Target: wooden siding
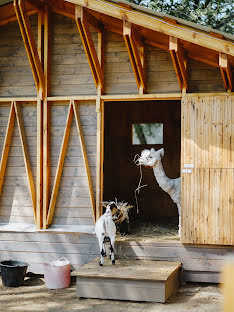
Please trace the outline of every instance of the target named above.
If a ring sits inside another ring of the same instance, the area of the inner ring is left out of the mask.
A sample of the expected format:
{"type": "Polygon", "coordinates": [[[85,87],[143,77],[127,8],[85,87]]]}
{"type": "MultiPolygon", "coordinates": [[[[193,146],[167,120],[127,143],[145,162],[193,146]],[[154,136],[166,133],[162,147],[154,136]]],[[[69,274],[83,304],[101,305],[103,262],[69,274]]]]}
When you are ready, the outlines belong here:
{"type": "Polygon", "coordinates": [[[162,50],[151,46],[146,46],[146,60],[145,58],[146,66],[146,72],[147,84],[146,82],[147,89],[147,93],[167,93],[180,92],[180,88],[174,68],[172,60],[169,51],[162,50]]]}
{"type": "MultiPolygon", "coordinates": [[[[99,253],[97,238],[93,235],[66,234],[32,233],[0,233],[0,261],[11,259],[28,262],[30,266],[28,270],[35,273],[43,274],[43,263],[56,260],[64,255],[71,262],[75,269],[97,257],[99,253]]],[[[119,258],[170,261],[181,262],[183,265],[183,272],[182,279],[189,281],[220,282],[220,273],[222,269],[224,260],[226,255],[233,254],[234,250],[233,247],[203,246],[185,246],[181,243],[176,241],[169,241],[161,242],[156,239],[133,240],[120,238],[121,241],[116,241],[116,250],[117,262],[119,258]]]]}
{"type": "MultiPolygon", "coordinates": [[[[28,180],[26,171],[24,161],[18,126],[16,120],[15,120],[12,138],[10,145],[10,148],[2,191],[0,198],[0,223],[34,223],[33,209],[28,180]]],[[[36,131],[37,123],[37,114],[36,105],[28,104],[24,103],[21,107],[22,114],[28,149],[32,171],[34,179],[36,183],[36,147],[37,129],[36,131]]],[[[4,140],[10,108],[9,106],[0,106],[0,151],[1,153],[4,140]]]]}
{"type": "Polygon", "coordinates": [[[104,36],[104,70],[105,88],[104,92],[107,94],[138,94],[138,89],[129,58],[127,50],[123,37],[117,34],[110,32],[105,31],[104,36]]]}
{"type": "MultiPolygon", "coordinates": [[[[96,95],[96,88],[88,62],[75,21],[69,18],[56,14],[52,14],[51,54],[51,96],[72,95],[96,95]]],[[[8,25],[1,26],[0,39],[0,97],[19,96],[36,96],[36,89],[24,45],[21,36],[17,22],[13,22],[8,25]]],[[[105,94],[138,94],[137,86],[124,40],[122,36],[105,30],[104,35],[104,64],[105,94]]],[[[180,91],[179,86],[173,65],[169,52],[147,45],[145,49],[146,81],[146,93],[171,93],[180,91]]],[[[220,71],[219,69],[190,59],[188,64],[189,84],[189,92],[220,92],[225,91],[220,71]]],[[[37,15],[30,17],[30,20],[35,40],[37,40],[37,15]]],[[[94,44],[97,50],[97,33],[90,28],[94,44]]]]}
{"type": "MultiPolygon", "coordinates": [[[[89,195],[89,191],[88,180],[82,155],[75,119],[73,118],[68,144],[58,195],[55,208],[55,212],[53,220],[53,224],[58,224],[67,225],[71,224],[82,225],[93,225],[94,223],[89,195]]],[[[79,109],[84,136],[87,153],[90,166],[93,188],[95,191],[96,163],[96,117],[95,102],[79,102],[79,109]]],[[[53,185],[64,131],[68,109],[68,105],[62,105],[61,102],[59,106],[53,105],[51,107],[51,182],[51,187],[53,185]]]]}
{"type": "Polygon", "coordinates": [[[189,92],[223,92],[227,91],[225,90],[220,70],[219,68],[210,66],[210,65],[204,63],[189,59],[188,65],[189,85],[189,92]]]}
{"type": "MultiPolygon", "coordinates": [[[[14,22],[0,27],[0,97],[27,96],[36,96],[36,89],[28,58],[26,52],[19,28],[18,23],[14,22]]],[[[35,16],[29,18],[30,20],[35,41],[37,37],[37,20],[35,16]]]]}
{"type": "MultiPolygon", "coordinates": [[[[85,225],[92,225],[94,224],[89,194],[89,189],[87,177],[78,136],[75,120],[73,120],[62,175],[59,192],[57,199],[53,224],[70,225],[68,224],[85,225]]],[[[18,127],[15,120],[12,138],[0,202],[0,223],[27,223],[34,224],[33,210],[29,187],[27,174],[25,168],[18,127]]],[[[90,166],[93,185],[95,191],[96,161],[96,117],[95,102],[80,102],[79,109],[86,147],[90,166]]],[[[59,106],[51,105],[51,190],[53,185],[67,115],[68,105],[61,102],[59,106]]],[[[36,183],[36,163],[37,151],[36,147],[37,137],[37,113],[36,104],[33,105],[24,103],[21,108],[31,164],[34,180],[36,183]]],[[[0,110],[0,153],[2,151],[9,115],[10,107],[1,105],[0,110]]]]}
{"type": "MultiPolygon", "coordinates": [[[[52,25],[51,64],[51,96],[68,95],[92,95],[96,94],[96,89],[94,81],[82,43],[75,21],[66,17],[56,14],[52,14],[52,25]]],[[[97,33],[92,31],[92,35],[95,45],[97,45],[97,33]]]]}
{"type": "Polygon", "coordinates": [[[234,245],[234,240],[233,228],[234,226],[233,212],[234,206],[234,152],[233,148],[234,140],[234,104],[232,96],[216,96],[196,97],[188,96],[183,99],[182,104],[182,150],[181,169],[186,168],[186,164],[195,166],[191,173],[182,173],[182,241],[186,243],[234,245]]]}

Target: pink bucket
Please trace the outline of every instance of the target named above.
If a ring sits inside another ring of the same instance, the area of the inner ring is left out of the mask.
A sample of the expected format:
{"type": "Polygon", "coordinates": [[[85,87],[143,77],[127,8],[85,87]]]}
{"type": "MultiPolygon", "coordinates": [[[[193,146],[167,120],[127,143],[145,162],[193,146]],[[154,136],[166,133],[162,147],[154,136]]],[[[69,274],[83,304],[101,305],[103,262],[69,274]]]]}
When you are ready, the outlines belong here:
{"type": "Polygon", "coordinates": [[[70,286],[70,279],[71,265],[69,261],[64,257],[63,257],[55,261],[49,263],[45,263],[43,264],[44,268],[44,274],[45,284],[47,288],[52,289],[57,289],[66,288],[70,286]]]}

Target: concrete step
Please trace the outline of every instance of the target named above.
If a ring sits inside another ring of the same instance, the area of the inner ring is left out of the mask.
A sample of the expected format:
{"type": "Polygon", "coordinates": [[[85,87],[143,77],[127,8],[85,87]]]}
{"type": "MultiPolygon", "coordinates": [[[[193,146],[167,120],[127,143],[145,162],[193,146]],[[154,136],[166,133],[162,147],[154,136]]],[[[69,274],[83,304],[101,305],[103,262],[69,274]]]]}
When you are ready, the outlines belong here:
{"type": "Polygon", "coordinates": [[[116,264],[112,266],[111,261],[107,260],[104,262],[104,266],[100,267],[99,264],[99,257],[89,263],[82,266],[79,270],[72,272],[72,276],[76,276],[77,290],[77,296],[87,298],[110,299],[118,300],[139,301],[158,302],[165,303],[169,297],[175,293],[179,283],[179,272],[181,267],[181,263],[175,262],[141,260],[132,260],[120,259],[116,260],[116,264]]]}

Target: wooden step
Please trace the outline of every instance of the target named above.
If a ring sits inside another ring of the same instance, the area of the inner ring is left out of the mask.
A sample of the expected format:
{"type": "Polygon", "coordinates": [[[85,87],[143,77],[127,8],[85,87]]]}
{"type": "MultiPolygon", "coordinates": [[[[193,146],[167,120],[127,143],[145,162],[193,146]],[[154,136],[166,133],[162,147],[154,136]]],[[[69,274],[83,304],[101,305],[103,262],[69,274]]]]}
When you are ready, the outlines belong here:
{"type": "Polygon", "coordinates": [[[106,260],[101,268],[99,265],[99,258],[97,258],[81,267],[78,271],[72,272],[72,276],[76,276],[77,296],[87,298],[110,299],[118,300],[139,301],[158,302],[165,303],[169,297],[175,293],[179,283],[179,274],[181,263],[175,262],[140,260],[132,260],[120,259],[116,260],[116,264],[112,265],[110,260],[106,260]]]}

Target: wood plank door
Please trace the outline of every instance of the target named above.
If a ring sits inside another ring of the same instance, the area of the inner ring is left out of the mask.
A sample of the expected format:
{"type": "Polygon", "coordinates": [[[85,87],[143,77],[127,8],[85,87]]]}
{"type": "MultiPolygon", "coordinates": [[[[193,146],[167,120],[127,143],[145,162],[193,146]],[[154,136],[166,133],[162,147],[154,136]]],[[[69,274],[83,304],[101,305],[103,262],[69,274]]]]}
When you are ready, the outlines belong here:
{"type": "Polygon", "coordinates": [[[219,96],[191,96],[187,95],[182,100],[181,166],[182,188],[182,232],[181,239],[183,243],[234,245],[234,107],[233,96],[229,95],[219,96]]]}

